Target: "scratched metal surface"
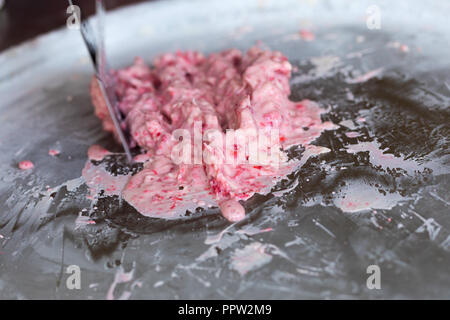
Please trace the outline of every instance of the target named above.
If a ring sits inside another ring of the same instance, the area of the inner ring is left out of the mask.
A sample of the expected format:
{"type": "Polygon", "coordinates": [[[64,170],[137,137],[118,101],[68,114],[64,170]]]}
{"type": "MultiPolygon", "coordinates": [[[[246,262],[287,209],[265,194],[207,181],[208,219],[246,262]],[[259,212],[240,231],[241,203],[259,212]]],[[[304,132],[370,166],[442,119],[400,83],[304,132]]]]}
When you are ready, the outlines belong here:
{"type": "MultiPolygon", "coordinates": [[[[86,198],[86,187],[80,178],[88,147],[95,142],[114,149],[112,138],[101,131],[99,121],[94,117],[88,93],[91,70],[88,58],[77,32],[63,29],[50,33],[0,54],[0,204],[0,299],[102,299],[106,298],[159,299],[269,298],[274,299],[309,298],[391,299],[402,298],[450,298],[450,231],[449,159],[450,31],[445,15],[450,7],[446,2],[376,1],[266,1],[167,1],[144,4],[115,11],[108,17],[108,47],[114,66],[125,66],[137,54],[149,61],[158,53],[180,49],[196,49],[207,52],[233,47],[246,49],[258,40],[273,49],[281,50],[298,69],[292,77],[292,99],[311,98],[330,110],[323,117],[339,125],[338,129],[324,133],[315,143],[330,148],[330,152],[309,160],[303,168],[276,187],[274,191],[289,190],[282,197],[257,196],[244,203],[249,213],[246,220],[230,226],[215,210],[197,212],[183,220],[169,222],[145,218],[114,198],[101,199],[95,210],[86,198]],[[366,8],[376,3],[381,10],[381,30],[369,30],[366,25],[366,8]],[[381,290],[368,290],[366,268],[374,263],[381,268],[381,290]],[[66,269],[70,264],[81,267],[81,290],[68,290],[66,269]],[[18,172],[17,162],[29,158],[37,166],[30,172],[18,172]],[[313,30],[315,41],[304,41],[299,36],[299,29],[313,30]],[[75,226],[80,213],[96,223],[75,226]],[[49,157],[47,149],[56,147],[62,151],[59,157],[49,157]],[[369,205],[370,209],[358,212],[355,207],[369,205]]],[[[120,165],[120,158],[107,161],[120,165]]]]}

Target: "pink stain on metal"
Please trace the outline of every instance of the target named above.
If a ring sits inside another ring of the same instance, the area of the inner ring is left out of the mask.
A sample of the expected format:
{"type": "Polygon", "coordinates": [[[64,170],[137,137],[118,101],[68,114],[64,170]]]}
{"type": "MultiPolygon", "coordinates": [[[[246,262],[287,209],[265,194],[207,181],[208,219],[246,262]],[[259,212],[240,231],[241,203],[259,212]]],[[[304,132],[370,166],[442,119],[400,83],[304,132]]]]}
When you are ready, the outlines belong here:
{"type": "Polygon", "coordinates": [[[315,40],[315,34],[309,30],[303,29],[304,30],[300,30],[300,36],[303,40],[307,41],[311,41],[315,40]]]}

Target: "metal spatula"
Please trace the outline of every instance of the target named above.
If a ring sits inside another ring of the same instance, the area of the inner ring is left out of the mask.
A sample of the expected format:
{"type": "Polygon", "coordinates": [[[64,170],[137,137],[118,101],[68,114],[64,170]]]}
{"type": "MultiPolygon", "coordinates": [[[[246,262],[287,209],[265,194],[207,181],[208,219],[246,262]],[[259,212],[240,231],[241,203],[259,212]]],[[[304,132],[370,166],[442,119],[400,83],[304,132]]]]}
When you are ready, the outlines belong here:
{"type": "MultiPolygon", "coordinates": [[[[97,81],[100,88],[115,128],[128,160],[131,164],[132,158],[127,137],[128,135],[121,126],[122,116],[118,108],[117,99],[114,88],[115,86],[114,79],[111,78],[105,52],[104,39],[104,22],[105,8],[102,0],[96,0],[97,35],[95,35],[88,21],[80,21],[80,29],[82,37],[91,58],[94,68],[97,81]]],[[[76,0],[68,0],[70,5],[77,5],[76,0]]]]}

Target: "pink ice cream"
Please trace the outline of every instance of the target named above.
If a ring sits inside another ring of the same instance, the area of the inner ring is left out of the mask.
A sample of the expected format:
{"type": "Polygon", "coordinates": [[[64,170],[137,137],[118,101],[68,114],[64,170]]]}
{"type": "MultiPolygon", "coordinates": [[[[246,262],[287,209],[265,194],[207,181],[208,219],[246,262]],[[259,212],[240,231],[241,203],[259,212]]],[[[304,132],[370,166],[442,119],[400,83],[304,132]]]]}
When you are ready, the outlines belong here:
{"type": "Polygon", "coordinates": [[[48,154],[51,156],[58,156],[60,153],[60,151],[56,149],[49,149],[48,154]]]}
{"type": "MultiPolygon", "coordinates": [[[[293,102],[288,99],[290,92],[289,82],[292,66],[284,55],[275,51],[265,51],[254,46],[246,53],[233,49],[205,56],[197,52],[181,52],[165,54],[155,59],[153,69],[146,65],[142,59],[137,58],[132,66],[113,72],[117,82],[116,92],[119,102],[119,107],[125,118],[124,125],[128,128],[134,143],[140,147],[145,156],[138,156],[145,161],[143,170],[131,177],[122,192],[123,197],[143,215],[155,217],[174,218],[189,209],[194,209],[202,203],[213,205],[218,204],[225,218],[231,221],[241,220],[245,215],[245,210],[239,201],[248,199],[256,193],[267,193],[277,181],[297,168],[295,161],[286,162],[284,153],[263,164],[245,163],[236,163],[237,157],[243,154],[248,161],[249,151],[243,143],[234,141],[234,148],[225,148],[225,133],[227,129],[244,130],[268,137],[276,129],[278,142],[271,140],[264,148],[271,150],[285,149],[293,145],[307,145],[319,136],[323,130],[334,128],[333,124],[328,122],[322,123],[319,115],[324,111],[315,103],[308,100],[293,102]],[[176,129],[185,129],[194,137],[192,144],[194,150],[196,124],[201,123],[201,133],[214,132],[220,139],[204,139],[200,146],[200,152],[216,161],[205,162],[177,163],[173,159],[173,154],[180,141],[173,136],[176,129]],[[235,162],[229,163],[223,160],[232,158],[235,162]],[[274,159],[282,160],[275,163],[274,159]]],[[[92,80],[91,93],[96,114],[103,122],[103,128],[114,133],[114,128],[96,82],[92,80]]],[[[250,140],[257,138],[251,134],[250,140]]]]}
{"type": "Polygon", "coordinates": [[[94,144],[95,145],[90,146],[88,150],[88,157],[90,160],[94,160],[99,161],[103,160],[105,157],[106,156],[110,154],[110,152],[102,147],[98,145],[94,144]]]}
{"type": "Polygon", "coordinates": [[[24,170],[29,170],[34,168],[34,166],[33,162],[32,162],[28,160],[20,161],[18,165],[19,169],[24,170]]]}

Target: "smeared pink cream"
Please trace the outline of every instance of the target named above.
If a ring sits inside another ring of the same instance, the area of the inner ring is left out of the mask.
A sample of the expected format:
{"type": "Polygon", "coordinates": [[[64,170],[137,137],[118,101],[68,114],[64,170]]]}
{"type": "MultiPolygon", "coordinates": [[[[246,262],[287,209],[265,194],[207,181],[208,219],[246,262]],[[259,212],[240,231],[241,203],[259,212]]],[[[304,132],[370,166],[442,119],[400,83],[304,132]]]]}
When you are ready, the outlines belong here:
{"type": "Polygon", "coordinates": [[[129,180],[130,176],[126,175],[119,175],[115,176],[111,174],[105,169],[103,164],[98,166],[96,166],[89,161],[87,161],[84,168],[83,167],[82,175],[86,183],[90,190],[90,198],[95,198],[98,193],[102,191],[104,192],[104,195],[116,195],[120,194],[129,180]]]}
{"type": "Polygon", "coordinates": [[[351,213],[368,211],[372,209],[379,209],[388,210],[405,201],[411,199],[408,197],[404,197],[397,192],[387,193],[381,193],[377,187],[372,186],[360,181],[353,181],[341,189],[337,194],[333,201],[335,206],[339,208],[344,212],[349,212],[351,213]]]}
{"type": "MultiPolygon", "coordinates": [[[[302,145],[306,147],[325,130],[336,128],[331,122],[322,122],[320,116],[324,111],[314,102],[307,100],[293,102],[288,99],[290,92],[289,82],[292,66],[280,52],[265,51],[255,46],[245,54],[234,48],[205,57],[197,52],[181,52],[165,54],[155,59],[153,70],[138,58],[132,66],[114,72],[120,109],[125,116],[124,124],[129,130],[134,143],[146,153],[135,159],[145,163],[143,170],[131,177],[122,192],[123,198],[143,215],[171,219],[183,216],[185,212],[201,205],[219,205],[225,218],[231,221],[241,220],[246,214],[239,201],[248,199],[256,193],[267,193],[283,177],[299,167],[300,161],[281,162],[278,166],[271,162],[263,165],[243,164],[229,164],[221,162],[194,164],[177,164],[172,161],[172,152],[179,141],[173,138],[173,132],[178,129],[187,129],[195,138],[195,124],[201,120],[203,133],[207,130],[213,130],[225,140],[225,129],[251,129],[260,134],[267,134],[274,130],[279,130],[279,141],[276,145],[284,150],[293,145],[302,145]]],[[[91,93],[96,114],[103,122],[104,129],[116,133],[96,82],[92,80],[91,93]]],[[[201,152],[211,154],[217,159],[225,159],[230,151],[212,141],[202,141],[201,152]]],[[[100,160],[110,152],[98,146],[92,146],[88,153],[89,159],[100,160]]],[[[235,143],[234,158],[242,146],[235,143]]]]}
{"type": "Polygon", "coordinates": [[[108,155],[111,154],[109,151],[98,145],[93,145],[89,147],[88,152],[88,158],[91,160],[101,161],[102,160],[108,155]]]}
{"type": "Polygon", "coordinates": [[[28,160],[20,161],[18,165],[19,169],[24,170],[29,170],[34,168],[34,166],[33,162],[32,162],[28,160]]]}

